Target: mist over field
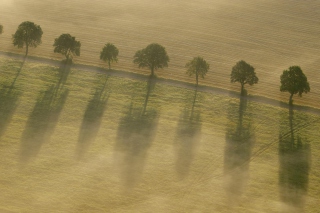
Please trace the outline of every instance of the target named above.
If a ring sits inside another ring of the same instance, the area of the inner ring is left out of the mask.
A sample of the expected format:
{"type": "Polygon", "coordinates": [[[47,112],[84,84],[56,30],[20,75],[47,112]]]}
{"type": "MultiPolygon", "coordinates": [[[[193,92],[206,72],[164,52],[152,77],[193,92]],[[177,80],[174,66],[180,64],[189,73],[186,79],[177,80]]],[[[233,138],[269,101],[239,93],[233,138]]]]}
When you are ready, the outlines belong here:
{"type": "Polygon", "coordinates": [[[320,149],[319,142],[320,114],[319,110],[320,96],[320,39],[320,2],[315,0],[196,0],[132,0],[53,0],[0,0],[0,23],[4,28],[0,40],[0,212],[233,212],[318,212],[320,175],[320,149]],[[168,68],[156,70],[156,78],[149,77],[150,69],[140,69],[133,62],[135,52],[151,43],[158,43],[165,47],[170,59],[168,68]],[[284,70],[293,65],[300,66],[307,77],[311,90],[308,94],[294,95],[294,104],[303,106],[292,108],[287,107],[289,93],[280,92],[280,76],[284,70]],[[22,21],[30,21],[40,25],[43,31],[42,44],[29,50],[29,57],[25,60],[14,55],[8,56],[5,52],[24,54],[26,50],[13,47],[12,36],[22,21]],[[60,61],[65,57],[53,52],[54,39],[63,33],[69,33],[81,42],[81,55],[73,58],[74,66],[63,65],[60,61]],[[260,81],[253,86],[246,85],[248,96],[239,96],[240,84],[230,82],[231,69],[240,59],[250,63],[255,69],[260,81]],[[185,64],[195,56],[202,56],[210,65],[210,69],[204,79],[199,79],[199,87],[194,87],[195,78],[186,74],[185,64]],[[106,72],[108,65],[99,58],[102,47],[108,42],[113,43],[119,50],[118,63],[112,63],[112,72],[106,72]],[[91,65],[85,71],[78,64],[91,65]],[[40,59],[47,58],[59,60],[55,62],[40,59]]]}

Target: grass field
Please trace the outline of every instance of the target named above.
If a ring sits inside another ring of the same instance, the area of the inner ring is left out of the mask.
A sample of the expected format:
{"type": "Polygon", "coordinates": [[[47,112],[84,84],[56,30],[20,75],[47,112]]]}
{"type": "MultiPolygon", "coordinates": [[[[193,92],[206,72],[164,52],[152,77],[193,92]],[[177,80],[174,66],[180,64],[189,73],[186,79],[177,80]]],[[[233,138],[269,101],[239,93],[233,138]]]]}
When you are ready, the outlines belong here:
{"type": "Polygon", "coordinates": [[[281,72],[290,66],[299,65],[307,76],[311,87],[311,92],[302,98],[295,97],[295,103],[319,108],[320,95],[319,54],[319,36],[320,32],[319,23],[320,18],[319,9],[320,5],[318,1],[310,0],[303,1],[289,0],[271,0],[267,1],[246,0],[240,1],[210,0],[178,0],[174,1],[158,0],[153,1],[141,0],[132,1],[126,0],[111,1],[99,0],[91,1],[83,0],[55,1],[31,0],[27,1],[19,0],[1,0],[0,5],[1,22],[4,26],[4,32],[0,38],[0,50],[21,53],[25,52],[13,47],[11,37],[20,23],[27,20],[32,21],[40,25],[44,32],[42,45],[35,49],[30,50],[30,54],[51,58],[60,58],[53,51],[53,40],[63,33],[70,33],[82,42],[81,57],[77,58],[75,62],[104,66],[99,60],[99,54],[104,44],[108,42],[114,43],[120,49],[119,62],[114,68],[133,72],[148,73],[148,70],[140,70],[132,63],[134,52],[145,47],[150,43],[156,42],[166,47],[171,60],[168,69],[158,72],[158,76],[162,77],[194,82],[193,78],[186,76],[184,67],[187,61],[198,55],[204,57],[211,65],[211,70],[201,84],[224,88],[239,91],[240,85],[230,83],[230,75],[232,66],[238,61],[243,59],[255,67],[257,74],[260,79],[259,84],[249,89],[249,94],[258,94],[280,100],[287,101],[289,95],[279,92],[281,72]]]}
{"type": "Polygon", "coordinates": [[[317,212],[320,199],[319,140],[320,116],[276,107],[242,99],[161,84],[154,80],[141,81],[113,76],[106,77],[103,73],[89,72],[71,69],[67,77],[61,78],[60,68],[26,61],[21,69],[21,61],[0,58],[1,79],[0,108],[1,121],[0,126],[0,212],[217,212],[317,212]],[[11,85],[20,69],[21,71],[12,89],[11,85]]]}

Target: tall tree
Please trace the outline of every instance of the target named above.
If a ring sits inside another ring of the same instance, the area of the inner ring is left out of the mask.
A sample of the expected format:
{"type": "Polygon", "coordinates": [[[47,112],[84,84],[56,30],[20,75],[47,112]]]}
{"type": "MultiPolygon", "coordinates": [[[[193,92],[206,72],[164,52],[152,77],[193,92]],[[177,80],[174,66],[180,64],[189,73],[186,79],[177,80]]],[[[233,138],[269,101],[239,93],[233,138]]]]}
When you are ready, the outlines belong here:
{"type": "Polygon", "coordinates": [[[259,80],[254,70],[256,70],[251,65],[242,60],[238,62],[237,63],[232,69],[231,76],[231,83],[238,82],[241,84],[241,94],[244,95],[244,86],[245,84],[249,84],[251,86],[254,84],[258,83],[259,80]]]}
{"type": "Polygon", "coordinates": [[[4,33],[3,32],[3,27],[0,23],[0,34],[4,33]]]}
{"type": "Polygon", "coordinates": [[[132,61],[136,64],[138,64],[139,68],[144,67],[149,68],[151,71],[151,76],[154,76],[154,71],[160,68],[168,67],[169,58],[166,51],[164,47],[156,43],[152,43],[145,48],[136,52],[134,56],[134,61],[132,61]]]}
{"type": "Polygon", "coordinates": [[[193,60],[189,61],[185,66],[187,69],[187,73],[190,76],[194,74],[196,75],[196,84],[198,87],[198,78],[200,75],[203,79],[209,69],[209,64],[201,57],[194,57],[193,60]]]}
{"type": "Polygon", "coordinates": [[[57,38],[55,40],[53,46],[55,47],[54,50],[55,53],[59,53],[63,54],[66,58],[67,63],[68,61],[68,60],[73,58],[74,55],[79,56],[80,56],[80,49],[81,45],[80,41],[76,41],[75,37],[74,37],[69,34],[62,34],[57,38]]]}
{"type": "Polygon", "coordinates": [[[107,43],[103,48],[100,54],[100,59],[106,62],[107,60],[108,62],[109,69],[111,68],[110,63],[114,61],[115,62],[119,61],[118,60],[117,55],[118,57],[119,51],[116,46],[110,43],[107,43]]]}
{"type": "Polygon", "coordinates": [[[29,55],[28,54],[29,47],[36,47],[41,44],[42,41],[41,40],[43,32],[40,26],[33,23],[33,22],[26,21],[21,23],[16,31],[12,36],[14,46],[16,46],[19,48],[24,48],[22,47],[26,46],[26,52],[25,56],[29,55]]]}
{"type": "Polygon", "coordinates": [[[304,93],[310,92],[310,86],[307,80],[307,78],[299,66],[290,66],[288,70],[284,70],[282,75],[280,77],[281,84],[280,89],[281,92],[289,92],[290,94],[289,103],[290,105],[294,104],[292,99],[293,95],[298,93],[301,98],[303,92],[304,93]]]}

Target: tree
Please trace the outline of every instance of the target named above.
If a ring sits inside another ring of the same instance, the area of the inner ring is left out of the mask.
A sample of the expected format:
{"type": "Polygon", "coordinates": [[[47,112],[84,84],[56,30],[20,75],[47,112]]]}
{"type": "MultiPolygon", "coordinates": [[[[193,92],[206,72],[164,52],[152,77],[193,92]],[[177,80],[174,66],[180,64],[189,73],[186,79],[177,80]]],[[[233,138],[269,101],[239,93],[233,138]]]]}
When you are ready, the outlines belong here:
{"type": "Polygon", "coordinates": [[[3,32],[3,27],[0,23],[0,34],[4,33],[3,32]]]}
{"type": "Polygon", "coordinates": [[[196,75],[196,84],[198,87],[198,76],[201,76],[203,79],[209,69],[209,64],[201,57],[194,57],[193,60],[189,61],[185,66],[187,69],[187,73],[190,76],[194,74],[196,75]]]}
{"type": "Polygon", "coordinates": [[[133,63],[138,64],[139,68],[144,67],[148,67],[151,71],[151,76],[154,76],[154,71],[160,68],[168,67],[169,58],[166,51],[164,47],[156,43],[152,43],[145,48],[141,50],[139,50],[135,53],[133,63]]]}
{"type": "Polygon", "coordinates": [[[107,43],[103,48],[100,54],[100,59],[106,62],[107,60],[108,62],[109,70],[110,68],[110,62],[114,62],[113,61],[117,62],[118,60],[117,56],[118,56],[119,51],[116,46],[110,43],[107,43]]]}
{"type": "Polygon", "coordinates": [[[70,57],[72,59],[74,55],[79,56],[80,56],[80,49],[81,45],[80,41],[76,41],[74,36],[73,38],[70,34],[69,34],[62,34],[57,38],[55,40],[53,46],[55,47],[54,50],[55,53],[59,53],[63,54],[66,58],[67,63],[70,57]]]}
{"type": "Polygon", "coordinates": [[[254,70],[255,70],[251,65],[242,60],[238,62],[237,63],[232,69],[231,76],[231,83],[238,82],[241,84],[241,95],[243,95],[245,94],[244,87],[245,84],[249,84],[251,86],[254,84],[258,83],[258,79],[259,80],[254,70]]]}
{"type": "Polygon", "coordinates": [[[292,99],[293,95],[298,93],[301,98],[303,92],[304,93],[310,92],[310,87],[306,77],[303,72],[299,66],[290,66],[288,70],[284,70],[282,75],[280,77],[281,84],[280,89],[281,92],[289,92],[290,94],[289,103],[290,105],[294,104],[292,99]]]}
{"type": "Polygon", "coordinates": [[[26,21],[21,23],[16,31],[12,36],[14,46],[16,46],[19,48],[24,48],[22,47],[26,46],[26,52],[25,56],[29,55],[28,54],[29,46],[32,47],[36,47],[41,44],[42,41],[41,40],[43,32],[40,26],[33,23],[33,22],[26,21]]]}

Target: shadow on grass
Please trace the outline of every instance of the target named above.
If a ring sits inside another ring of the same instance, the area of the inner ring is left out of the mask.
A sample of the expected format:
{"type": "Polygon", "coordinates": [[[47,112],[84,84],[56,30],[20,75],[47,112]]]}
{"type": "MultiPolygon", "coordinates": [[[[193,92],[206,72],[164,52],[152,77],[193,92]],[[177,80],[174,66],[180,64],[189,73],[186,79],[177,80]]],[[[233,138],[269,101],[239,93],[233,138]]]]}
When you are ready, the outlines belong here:
{"type": "Polygon", "coordinates": [[[10,122],[13,115],[16,109],[21,92],[15,87],[15,84],[17,79],[20,74],[25,62],[26,58],[27,57],[24,57],[19,69],[14,79],[10,85],[10,86],[5,83],[0,84],[2,85],[0,89],[0,138],[1,138],[10,122]]]}
{"type": "Polygon", "coordinates": [[[142,107],[134,108],[132,103],[126,112],[125,116],[120,120],[117,133],[116,144],[115,148],[116,156],[119,161],[122,175],[124,179],[125,185],[128,189],[129,188],[133,187],[142,174],[144,168],[144,164],[147,157],[147,151],[151,146],[155,136],[157,128],[158,120],[158,112],[154,109],[147,109],[147,107],[150,95],[155,83],[153,79],[150,78],[147,85],[147,93],[142,107]]]}
{"type": "Polygon", "coordinates": [[[10,123],[10,122],[18,104],[18,101],[21,94],[22,93],[13,87],[9,86],[10,87],[3,86],[0,90],[0,139],[10,123]]]}
{"type": "Polygon", "coordinates": [[[233,203],[237,203],[238,199],[242,194],[247,183],[249,176],[249,166],[251,155],[252,148],[255,141],[254,133],[252,132],[251,123],[251,114],[247,110],[247,99],[240,97],[239,105],[238,107],[234,104],[230,104],[229,112],[228,114],[229,120],[226,132],[226,141],[224,157],[224,171],[226,182],[226,188],[228,196],[229,202],[233,203]]]}
{"type": "Polygon", "coordinates": [[[189,173],[190,167],[193,160],[195,150],[197,145],[200,140],[202,122],[201,124],[201,114],[200,110],[195,110],[195,106],[197,101],[197,90],[195,90],[191,102],[189,99],[189,105],[192,105],[190,110],[190,107],[185,107],[181,113],[176,132],[176,138],[174,143],[177,156],[176,163],[176,170],[180,179],[184,179],[189,173]]]}
{"type": "Polygon", "coordinates": [[[19,69],[11,85],[11,88],[14,88],[15,84],[17,80],[20,75],[21,72],[26,60],[26,55],[25,57],[24,55],[23,60],[19,69]]]}
{"type": "Polygon", "coordinates": [[[63,62],[58,73],[61,73],[64,68],[65,74],[59,74],[59,79],[57,84],[55,85],[48,86],[46,90],[39,93],[36,103],[29,117],[24,130],[21,138],[20,159],[20,163],[26,163],[33,158],[37,156],[43,144],[44,143],[49,140],[56,126],[60,113],[62,110],[68,95],[69,90],[63,87],[63,82],[64,76],[68,75],[71,70],[65,67],[63,62]]]}
{"type": "Polygon", "coordinates": [[[57,74],[56,76],[58,80],[59,78],[56,88],[57,86],[57,91],[59,91],[59,89],[64,87],[69,76],[71,72],[71,66],[73,66],[73,64],[72,60],[69,59],[67,62],[67,60],[63,60],[60,64],[60,66],[57,74]]]}
{"type": "MultiPolygon", "coordinates": [[[[309,142],[302,138],[299,133],[301,131],[297,125],[299,121],[295,118],[293,109],[291,108],[289,111],[289,128],[284,126],[280,126],[279,143],[279,160],[280,164],[279,175],[279,180],[281,200],[285,205],[284,212],[303,212],[304,204],[304,199],[307,193],[308,187],[309,173],[311,157],[311,153],[310,146],[309,142]]],[[[282,118],[285,121],[287,116],[283,115],[282,118]]],[[[281,122],[285,123],[284,121],[281,122]]]]}
{"type": "Polygon", "coordinates": [[[76,156],[78,160],[81,160],[84,156],[92,141],[94,141],[97,134],[99,130],[104,112],[107,105],[108,97],[109,99],[109,94],[106,93],[106,88],[108,77],[107,77],[104,83],[104,84],[99,87],[96,88],[95,93],[94,93],[92,98],[88,103],[86,110],[84,114],[80,130],[77,147],[76,152],[76,156]]]}

